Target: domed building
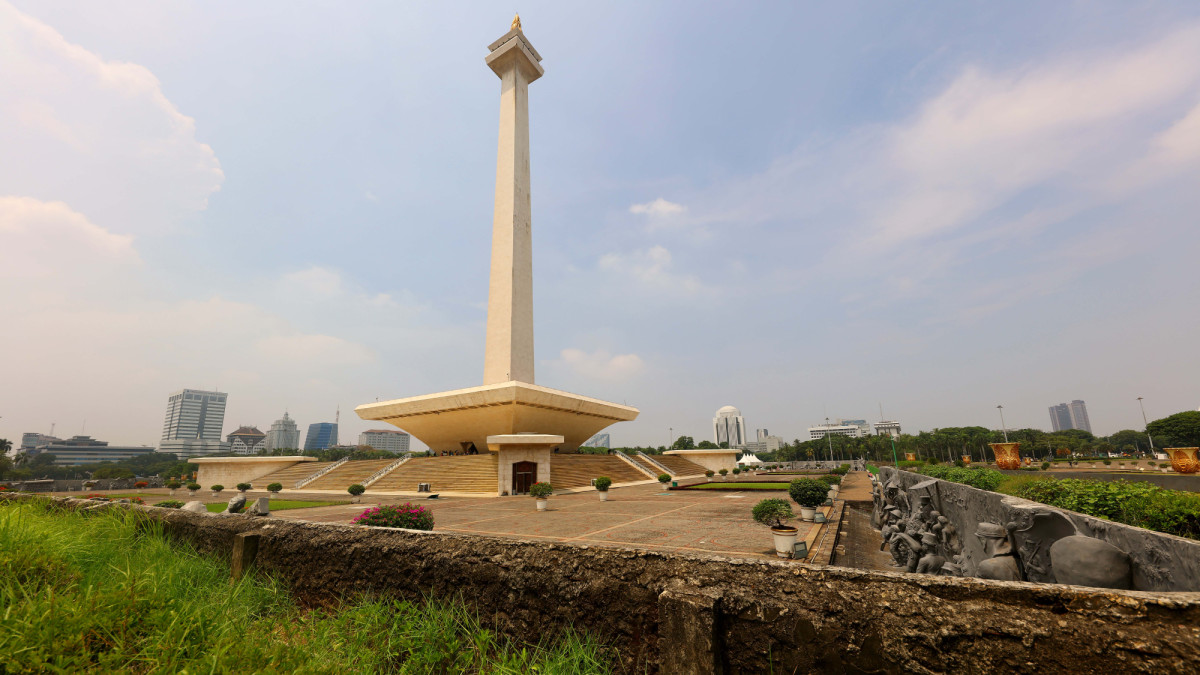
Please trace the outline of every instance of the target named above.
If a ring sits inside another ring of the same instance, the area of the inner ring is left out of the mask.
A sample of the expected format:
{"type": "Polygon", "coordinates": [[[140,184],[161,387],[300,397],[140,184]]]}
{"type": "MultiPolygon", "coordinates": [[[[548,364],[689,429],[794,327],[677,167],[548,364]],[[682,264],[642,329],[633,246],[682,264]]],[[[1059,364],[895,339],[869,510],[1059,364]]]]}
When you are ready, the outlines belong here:
{"type": "Polygon", "coordinates": [[[718,409],[713,420],[714,442],[719,446],[726,442],[728,448],[740,448],[745,446],[747,439],[745,422],[740,410],[735,407],[727,405],[718,409]]]}

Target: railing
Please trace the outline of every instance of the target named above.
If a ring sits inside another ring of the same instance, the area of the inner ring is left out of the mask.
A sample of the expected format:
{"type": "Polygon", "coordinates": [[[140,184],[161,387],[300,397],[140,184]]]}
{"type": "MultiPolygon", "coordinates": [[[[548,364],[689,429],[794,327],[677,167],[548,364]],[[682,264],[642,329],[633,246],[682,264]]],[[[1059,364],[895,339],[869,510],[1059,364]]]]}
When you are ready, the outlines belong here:
{"type": "Polygon", "coordinates": [[[361,483],[364,488],[368,487],[409,460],[409,457],[402,457],[392,462],[372,475],[361,483]]]}
{"type": "Polygon", "coordinates": [[[657,478],[657,476],[653,475],[644,465],[632,459],[625,453],[621,451],[617,451],[612,454],[614,454],[633,467],[650,478],[657,478]]]}
{"type": "Polygon", "coordinates": [[[638,455],[646,460],[670,476],[675,476],[675,473],[659,462],[648,455],[641,451],[638,451],[638,455]]]}
{"type": "Polygon", "coordinates": [[[325,475],[349,461],[349,456],[335,462],[331,465],[321,470],[305,479],[299,481],[295,484],[293,489],[299,489],[311,483],[317,479],[325,475]]]}

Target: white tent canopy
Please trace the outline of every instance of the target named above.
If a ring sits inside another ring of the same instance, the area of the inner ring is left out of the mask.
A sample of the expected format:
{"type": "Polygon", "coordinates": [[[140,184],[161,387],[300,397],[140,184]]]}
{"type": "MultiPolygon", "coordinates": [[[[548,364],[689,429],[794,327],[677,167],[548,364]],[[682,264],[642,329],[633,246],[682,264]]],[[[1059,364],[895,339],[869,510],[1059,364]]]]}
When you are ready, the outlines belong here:
{"type": "Polygon", "coordinates": [[[763,462],[752,453],[746,453],[737,460],[737,464],[752,465],[762,464],[763,462]]]}

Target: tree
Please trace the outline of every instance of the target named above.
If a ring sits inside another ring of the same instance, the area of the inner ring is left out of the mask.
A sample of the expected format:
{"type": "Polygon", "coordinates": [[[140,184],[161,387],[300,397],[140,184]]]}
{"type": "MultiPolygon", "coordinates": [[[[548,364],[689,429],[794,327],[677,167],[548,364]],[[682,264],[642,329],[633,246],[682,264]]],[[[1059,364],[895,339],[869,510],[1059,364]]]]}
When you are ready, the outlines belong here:
{"type": "Polygon", "coordinates": [[[680,436],[674,442],[671,449],[680,450],[691,449],[695,449],[696,446],[693,438],[689,436],[680,436]]]}
{"type": "Polygon", "coordinates": [[[12,443],[7,439],[0,438],[0,455],[6,455],[12,448],[12,443]]]}
{"type": "Polygon", "coordinates": [[[716,449],[719,447],[713,442],[705,440],[699,442],[696,447],[700,449],[716,449]]]}
{"type": "Polygon", "coordinates": [[[1154,438],[1156,447],[1195,447],[1200,446],[1200,411],[1185,411],[1149,423],[1147,429],[1150,435],[1154,438]]]}

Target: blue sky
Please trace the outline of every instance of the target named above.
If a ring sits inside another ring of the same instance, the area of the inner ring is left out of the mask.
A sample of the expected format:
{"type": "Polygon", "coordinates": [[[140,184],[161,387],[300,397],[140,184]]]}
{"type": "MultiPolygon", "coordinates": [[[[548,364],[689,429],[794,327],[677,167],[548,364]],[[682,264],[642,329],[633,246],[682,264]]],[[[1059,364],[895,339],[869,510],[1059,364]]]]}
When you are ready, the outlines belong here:
{"type": "MultiPolygon", "coordinates": [[[[1153,418],[1198,406],[1200,255],[1200,9],[1189,3],[587,3],[533,3],[520,7],[526,34],[543,56],[547,75],[531,87],[537,383],[638,406],[640,420],[609,429],[618,444],[666,443],[669,430],[707,438],[716,407],[737,405],[749,424],[793,439],[826,416],[876,419],[879,405],[908,430],[971,424],[998,426],[995,405],[1004,404],[1009,427],[1048,427],[1047,406],[1082,397],[1098,434],[1141,425],[1137,395],[1153,418]]],[[[476,385],[481,382],[499,86],[482,61],[488,44],[507,30],[513,8],[483,3],[12,2],[0,2],[0,290],[5,328],[0,338],[0,436],[18,439],[22,431],[86,432],[113,442],[156,443],[168,392],[185,387],[219,387],[230,394],[226,431],[248,423],[264,429],[287,408],[301,424],[329,420],[341,405],[344,440],[369,427],[350,412],[359,403],[476,385]]]]}

